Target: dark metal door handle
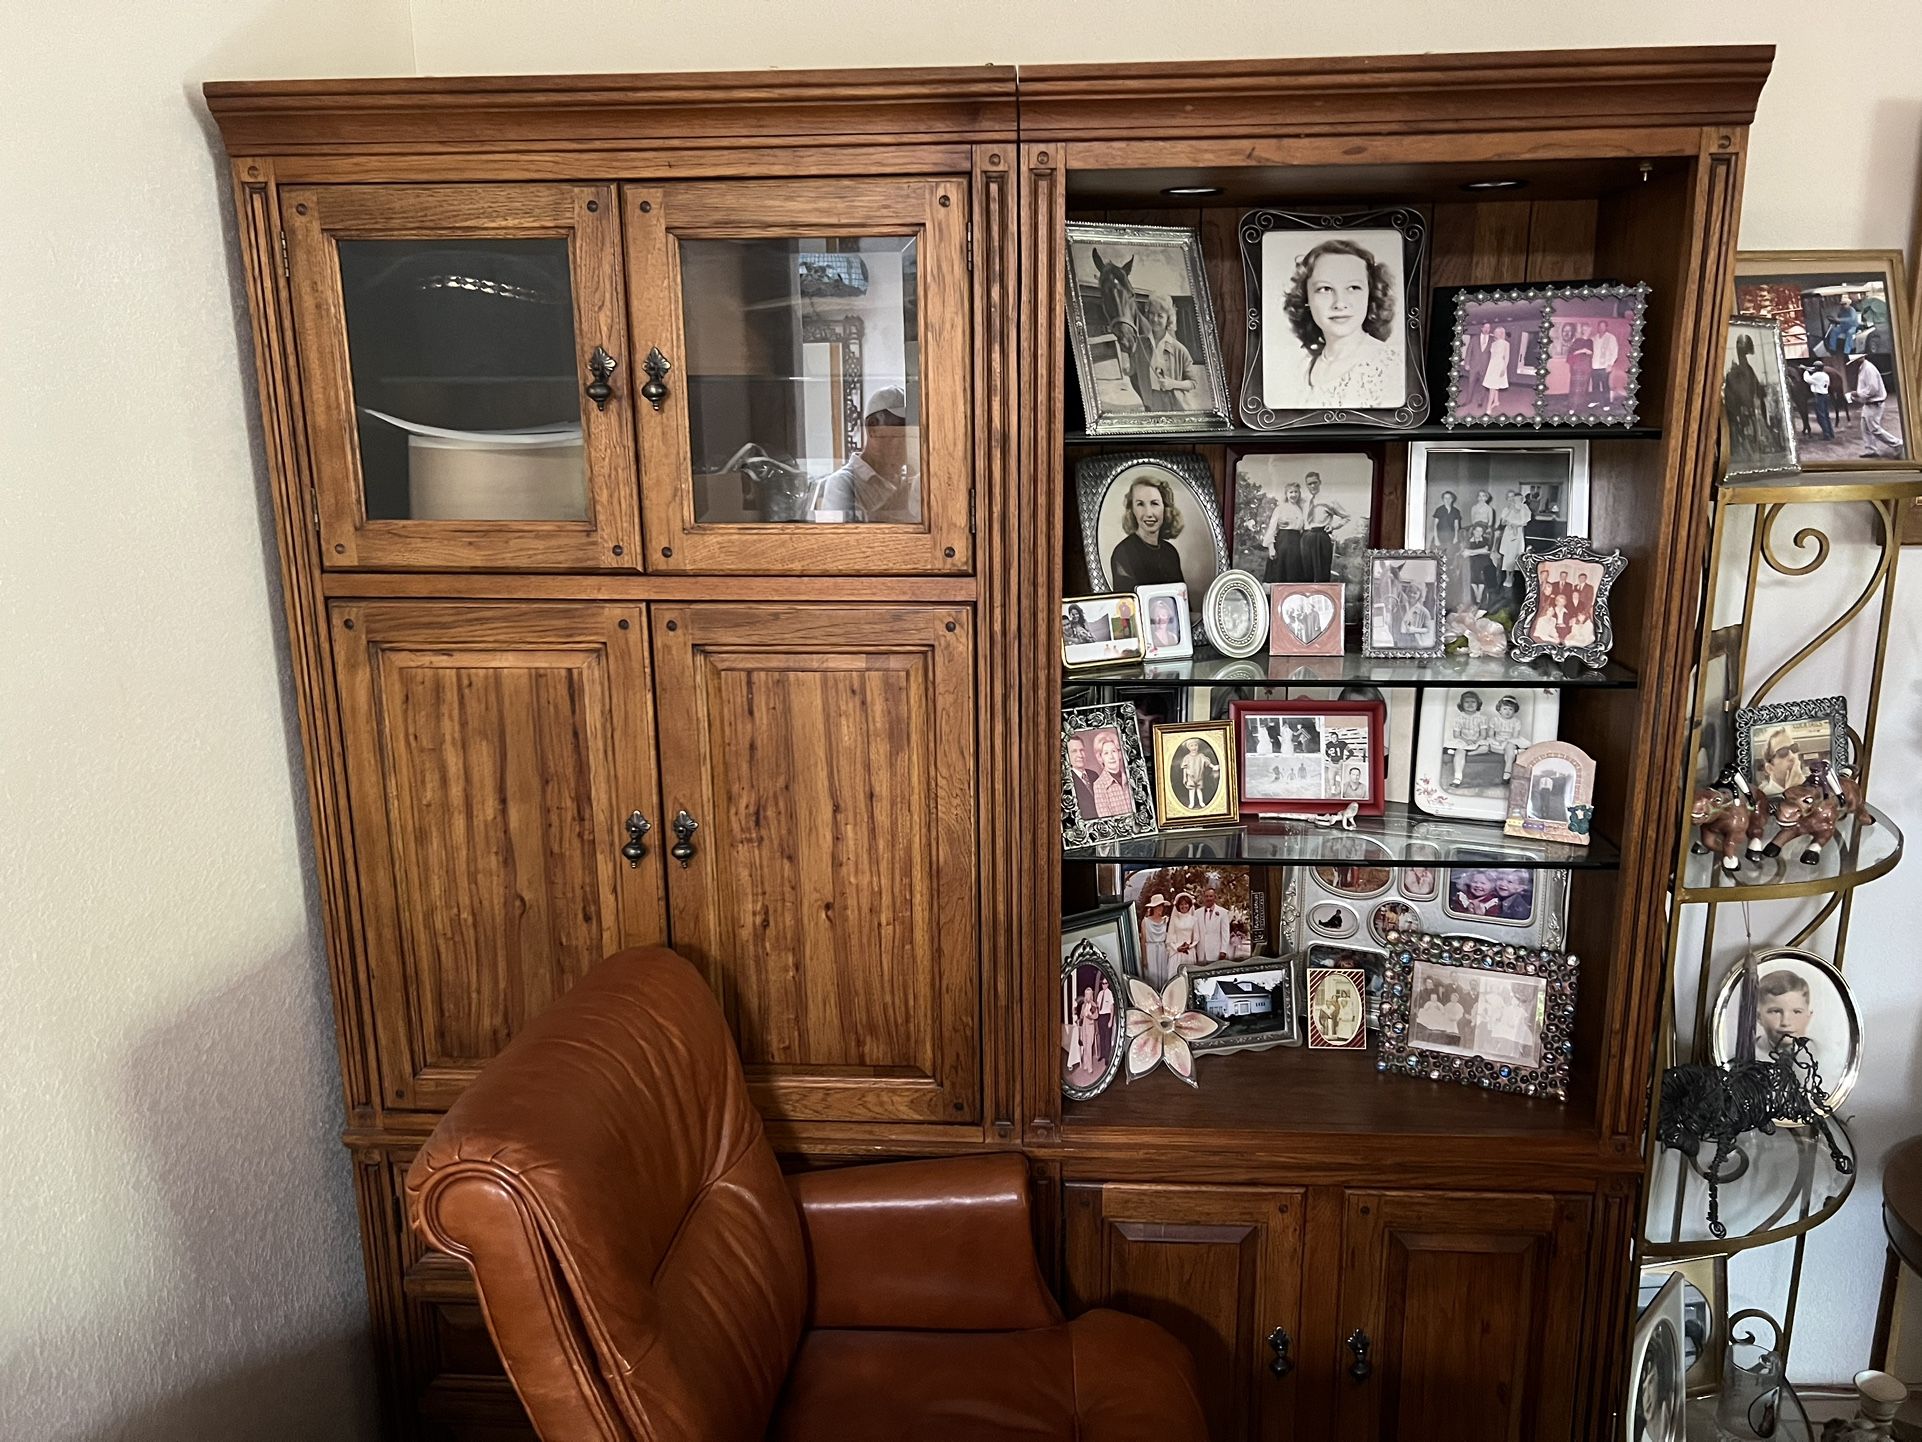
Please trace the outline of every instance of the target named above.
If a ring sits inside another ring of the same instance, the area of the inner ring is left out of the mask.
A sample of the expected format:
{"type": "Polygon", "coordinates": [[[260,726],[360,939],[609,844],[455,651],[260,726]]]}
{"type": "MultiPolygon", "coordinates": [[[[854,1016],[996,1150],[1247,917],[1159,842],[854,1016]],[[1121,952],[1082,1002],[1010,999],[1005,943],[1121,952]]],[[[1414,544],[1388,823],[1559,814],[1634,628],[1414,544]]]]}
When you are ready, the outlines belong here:
{"type": "Polygon", "coordinates": [[[1267,1368],[1276,1379],[1285,1378],[1292,1370],[1293,1365],[1289,1354],[1291,1343],[1290,1337],[1286,1330],[1277,1325],[1266,1338],[1267,1345],[1275,1355],[1267,1368]]]}
{"type": "Polygon", "coordinates": [[[610,382],[620,362],[603,347],[597,344],[589,358],[588,363],[589,378],[585,386],[585,394],[595,403],[597,410],[604,411],[613,394],[610,382]]]}
{"type": "Polygon", "coordinates": [[[641,839],[651,830],[651,824],[643,814],[637,810],[631,813],[625,824],[629,839],[621,848],[621,854],[631,867],[637,868],[647,853],[641,839]]]}
{"type": "Polygon", "coordinates": [[[1357,1328],[1349,1337],[1346,1344],[1356,1359],[1348,1370],[1350,1378],[1357,1383],[1365,1382],[1372,1374],[1372,1365],[1369,1359],[1371,1343],[1365,1332],[1357,1328]]]}
{"type": "Polygon", "coordinates": [[[659,412],[669,392],[664,380],[672,368],[669,360],[658,346],[653,346],[643,362],[643,368],[650,379],[641,387],[641,395],[649,401],[655,411],[659,412]]]}
{"type": "Polygon", "coordinates": [[[673,823],[673,828],[678,839],[675,845],[670,849],[670,853],[684,869],[688,867],[697,852],[691,840],[700,824],[683,808],[678,811],[673,823]]]}

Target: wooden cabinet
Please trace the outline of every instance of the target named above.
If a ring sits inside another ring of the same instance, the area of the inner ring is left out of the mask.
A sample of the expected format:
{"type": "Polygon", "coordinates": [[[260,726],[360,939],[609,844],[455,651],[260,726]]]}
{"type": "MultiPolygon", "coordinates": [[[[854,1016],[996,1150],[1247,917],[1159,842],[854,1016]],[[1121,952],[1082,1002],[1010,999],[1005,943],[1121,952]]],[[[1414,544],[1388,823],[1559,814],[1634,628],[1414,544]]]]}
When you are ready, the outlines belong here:
{"type": "Polygon", "coordinates": [[[793,1119],[972,1121],[980,1116],[974,738],[971,617],[967,608],[870,605],[663,605],[653,616],[661,701],[661,758],[668,823],[681,811],[698,821],[689,862],[668,872],[675,944],[709,974],[731,1021],[755,1096],[768,1114],[793,1119]]]}
{"type": "Polygon", "coordinates": [[[323,566],[447,570],[633,570],[640,564],[640,543],[619,223],[613,187],[605,185],[479,184],[293,186],[282,197],[287,272],[294,312],[323,566]],[[615,361],[607,394],[597,405],[589,392],[597,354],[615,361]]]}
{"type": "Polygon", "coordinates": [[[1212,1436],[1225,1442],[1265,1442],[1293,1437],[1300,1320],[1304,1192],[1297,1189],[1071,1183],[1066,1189],[1064,1299],[1072,1311],[1103,1305],[1154,1320],[1182,1341],[1193,1354],[1212,1436]]]}
{"type": "Polygon", "coordinates": [[[516,1030],[608,952],[666,939],[658,827],[638,867],[624,860],[625,818],[636,811],[658,820],[645,618],[640,606],[587,603],[369,603],[337,603],[331,613],[382,1102],[399,1109],[442,1109],[516,1030]]]}
{"type": "Polygon", "coordinates": [[[644,467],[644,506],[651,570],[824,574],[965,573],[973,567],[970,518],[973,441],[966,179],[914,177],[704,183],[627,187],[624,191],[634,335],[643,352],[659,352],[659,403],[638,411],[644,467]]]}

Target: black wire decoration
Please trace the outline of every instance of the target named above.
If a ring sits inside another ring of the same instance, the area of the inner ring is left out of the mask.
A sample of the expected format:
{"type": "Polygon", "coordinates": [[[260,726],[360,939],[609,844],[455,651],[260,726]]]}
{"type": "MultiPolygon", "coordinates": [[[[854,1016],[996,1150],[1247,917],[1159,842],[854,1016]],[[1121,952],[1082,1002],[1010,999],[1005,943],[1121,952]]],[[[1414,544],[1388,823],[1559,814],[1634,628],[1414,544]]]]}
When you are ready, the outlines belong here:
{"type": "Polygon", "coordinates": [[[1719,1213],[1719,1184],[1742,1175],[1747,1159],[1738,1139],[1750,1131],[1773,1135],[1779,1122],[1811,1125],[1828,1147],[1835,1170],[1844,1176],[1853,1172],[1853,1159],[1842,1150],[1828,1124],[1821,1075],[1806,1038],[1786,1038],[1767,1060],[1732,1061],[1726,1065],[1688,1064],[1671,1067],[1663,1075],[1657,1136],[1661,1144],[1695,1161],[1704,1145],[1713,1143],[1713,1157],[1706,1169],[1696,1166],[1708,1183],[1707,1229],[1718,1241],[1728,1235],[1719,1213]],[[1724,1167],[1734,1157],[1741,1165],[1725,1176],[1724,1167]]]}

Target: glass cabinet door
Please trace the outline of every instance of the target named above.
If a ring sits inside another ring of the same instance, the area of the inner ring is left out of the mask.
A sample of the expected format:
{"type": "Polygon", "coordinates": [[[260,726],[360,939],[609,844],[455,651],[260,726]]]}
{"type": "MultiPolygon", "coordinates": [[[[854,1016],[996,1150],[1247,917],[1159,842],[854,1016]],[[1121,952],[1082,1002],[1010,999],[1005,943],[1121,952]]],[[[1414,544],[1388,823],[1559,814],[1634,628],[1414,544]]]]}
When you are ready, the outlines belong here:
{"type": "Polygon", "coordinates": [[[641,554],[630,407],[636,372],[626,346],[618,219],[612,187],[545,185],[307,187],[284,191],[282,204],[325,562],[330,566],[417,569],[637,569],[641,554]]]}
{"type": "Polygon", "coordinates": [[[830,179],[627,187],[624,194],[636,363],[648,374],[636,382],[649,570],[841,574],[967,571],[971,564],[969,537],[971,353],[967,279],[966,182],[959,179],[830,179]]]}

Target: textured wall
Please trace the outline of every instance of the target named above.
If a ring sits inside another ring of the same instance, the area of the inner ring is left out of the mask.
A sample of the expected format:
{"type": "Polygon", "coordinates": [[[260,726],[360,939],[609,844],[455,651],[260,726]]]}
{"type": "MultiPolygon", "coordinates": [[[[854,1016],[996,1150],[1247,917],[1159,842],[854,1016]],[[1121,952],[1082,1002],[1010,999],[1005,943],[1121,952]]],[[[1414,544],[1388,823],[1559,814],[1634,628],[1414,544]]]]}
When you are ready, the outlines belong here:
{"type": "Polygon", "coordinates": [[[6,9],[0,166],[0,765],[0,1195],[7,1236],[0,1291],[0,1438],[337,1442],[373,1435],[365,1307],[335,1060],[257,439],[243,304],[234,286],[225,178],[192,88],[209,76],[409,70],[405,0],[312,6],[243,0],[152,0],[94,8],[17,0],[6,9]]]}

